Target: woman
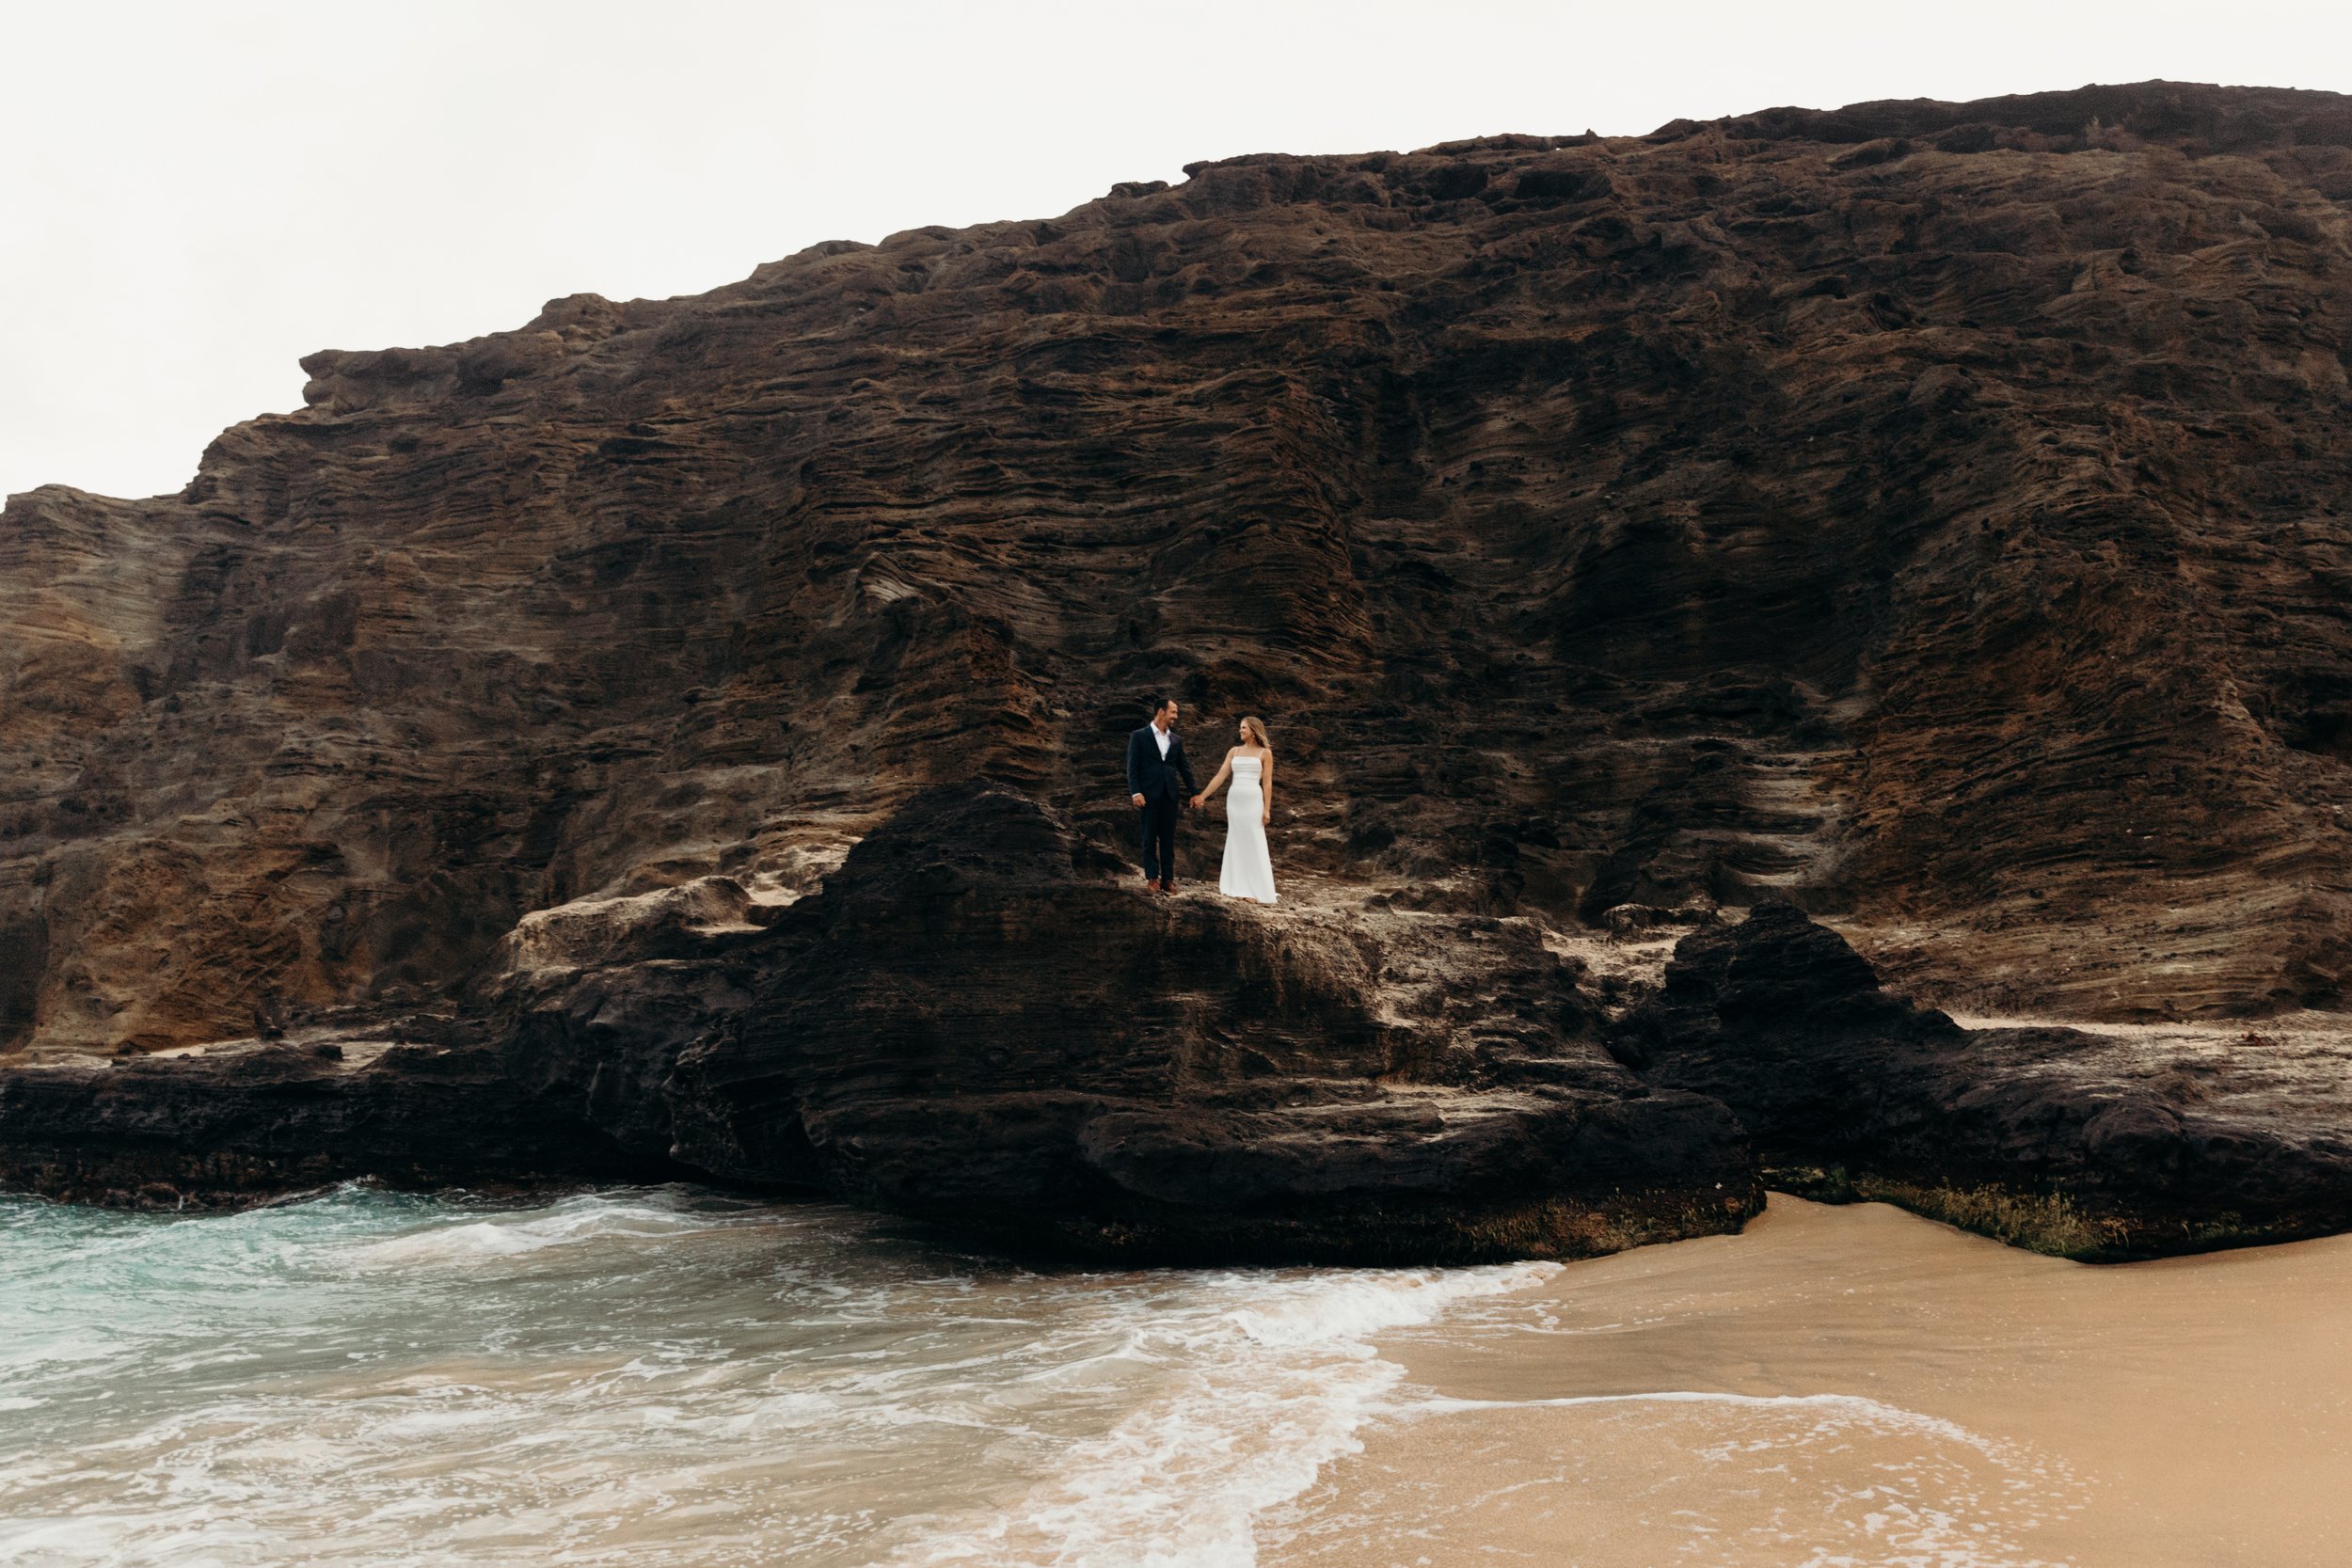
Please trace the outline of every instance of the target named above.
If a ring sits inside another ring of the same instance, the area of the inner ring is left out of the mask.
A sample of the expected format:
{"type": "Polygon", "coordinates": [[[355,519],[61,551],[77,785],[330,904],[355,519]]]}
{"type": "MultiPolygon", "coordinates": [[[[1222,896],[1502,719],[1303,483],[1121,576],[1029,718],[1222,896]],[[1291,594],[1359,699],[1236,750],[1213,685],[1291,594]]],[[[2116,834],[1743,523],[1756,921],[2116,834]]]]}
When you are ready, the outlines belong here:
{"type": "Polygon", "coordinates": [[[1230,749],[1215,778],[1190,803],[1197,810],[1231,777],[1232,785],[1228,810],[1228,832],[1220,878],[1220,892],[1229,896],[1250,898],[1271,906],[1278,902],[1265,831],[1270,819],[1274,761],[1265,729],[1258,718],[1245,717],[1238,723],[1240,744],[1230,749]]]}

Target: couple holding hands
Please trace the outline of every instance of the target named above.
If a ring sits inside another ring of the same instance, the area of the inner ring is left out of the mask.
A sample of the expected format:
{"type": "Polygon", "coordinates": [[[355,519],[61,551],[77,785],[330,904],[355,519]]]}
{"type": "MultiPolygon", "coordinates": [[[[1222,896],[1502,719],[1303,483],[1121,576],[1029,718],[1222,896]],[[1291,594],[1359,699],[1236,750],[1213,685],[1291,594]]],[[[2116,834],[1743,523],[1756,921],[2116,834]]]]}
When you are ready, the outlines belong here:
{"type": "Polygon", "coordinates": [[[1264,725],[1252,716],[1238,722],[1238,739],[1205,789],[1198,788],[1180,737],[1175,734],[1178,704],[1163,697],[1152,703],[1150,721],[1130,735],[1125,767],[1132,803],[1141,814],[1142,865],[1148,887],[1156,894],[1175,890],[1173,854],[1176,822],[1185,805],[1198,809],[1230,779],[1227,836],[1220,878],[1221,893],[1271,905],[1277,901],[1266,832],[1270,816],[1274,762],[1264,725]]]}

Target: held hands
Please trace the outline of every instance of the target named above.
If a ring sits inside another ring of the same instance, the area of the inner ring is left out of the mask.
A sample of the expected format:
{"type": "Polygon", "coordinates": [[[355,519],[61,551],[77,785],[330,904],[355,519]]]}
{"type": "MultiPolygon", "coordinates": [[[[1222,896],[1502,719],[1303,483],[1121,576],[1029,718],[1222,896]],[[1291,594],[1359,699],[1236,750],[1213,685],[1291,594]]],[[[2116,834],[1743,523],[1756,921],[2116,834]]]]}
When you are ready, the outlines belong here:
{"type": "Polygon", "coordinates": [[[1204,797],[1197,794],[1190,798],[1188,804],[1190,809],[1199,810],[1202,805],[1204,797]]]}

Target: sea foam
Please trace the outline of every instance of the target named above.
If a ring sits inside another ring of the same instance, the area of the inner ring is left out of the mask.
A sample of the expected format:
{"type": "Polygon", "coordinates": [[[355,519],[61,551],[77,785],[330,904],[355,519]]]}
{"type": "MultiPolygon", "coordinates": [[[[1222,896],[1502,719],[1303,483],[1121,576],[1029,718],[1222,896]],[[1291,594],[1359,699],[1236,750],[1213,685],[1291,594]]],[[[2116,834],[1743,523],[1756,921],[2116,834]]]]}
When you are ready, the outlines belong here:
{"type": "Polygon", "coordinates": [[[1401,1371],[1374,1353],[1371,1335],[1434,1320],[1459,1303],[1542,1277],[1549,1264],[1474,1269],[1035,1272],[942,1251],[874,1217],[827,1205],[767,1205],[675,1187],[582,1195],[548,1204],[505,1206],[346,1189],[263,1212],[181,1219],[0,1203],[0,1557],[16,1568],[111,1568],[167,1562],[239,1567],[580,1563],[651,1568],[773,1560],[818,1567],[987,1563],[1239,1568],[1253,1561],[1258,1513],[1299,1493],[1391,1397],[1401,1371]]]}

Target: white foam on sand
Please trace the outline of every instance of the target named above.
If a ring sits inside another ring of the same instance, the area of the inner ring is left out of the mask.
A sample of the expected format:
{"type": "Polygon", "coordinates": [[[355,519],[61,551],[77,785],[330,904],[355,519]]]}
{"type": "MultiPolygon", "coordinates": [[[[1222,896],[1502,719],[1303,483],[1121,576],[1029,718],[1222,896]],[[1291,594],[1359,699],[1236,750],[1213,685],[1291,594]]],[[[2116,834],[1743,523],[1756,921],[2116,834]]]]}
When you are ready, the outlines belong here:
{"type": "Polygon", "coordinates": [[[1554,1408],[1652,1403],[1719,1405],[1765,1410],[1812,1410],[1885,1430],[1903,1430],[1977,1449],[1989,1457],[1999,1457],[2009,1448],[1948,1420],[1899,1407],[1864,1396],[1836,1393],[1767,1396],[1697,1390],[1661,1390],[1654,1391],[1504,1401],[1432,1397],[1416,1400],[1391,1412],[1402,1418],[1487,1410],[1554,1408]]]}
{"type": "Polygon", "coordinates": [[[979,1563],[1239,1568],[1255,1560],[1254,1517],[1310,1485],[1398,1384],[1371,1338],[1549,1275],[1545,1263],[1449,1271],[1293,1270],[1042,1274],[925,1248],[835,1206],[746,1206],[691,1191],[628,1189],[513,1210],[346,1189],[266,1212],[182,1220],[31,1212],[13,1217],[19,1257],[0,1259],[0,1358],[38,1359],[38,1380],[7,1390],[30,1404],[0,1417],[0,1560],[33,1568],[120,1568],[163,1561],[262,1568],[295,1560],[341,1568],[546,1563],[682,1568],[785,1558],[826,1568],[979,1563]]]}
{"type": "MultiPolygon", "coordinates": [[[[1521,1505],[1571,1530],[1576,1512],[1602,1499],[1654,1527],[1678,1526],[1679,1541],[1650,1540],[1652,1549],[1729,1563],[1775,1562],[1793,1568],[2054,1568],[2030,1544],[2036,1532],[2071,1512],[2077,1483],[2064,1462],[1942,1418],[1860,1394],[1755,1395],[1723,1391],[1663,1389],[1520,1400],[1426,1396],[1399,1401],[1388,1414],[1406,1422],[1544,1411],[1588,1412],[1609,1423],[1570,1428],[1486,1429],[1485,1441],[1500,1452],[1467,1483],[1457,1475],[1415,1500],[1410,1523],[1421,1538],[1469,1552],[1489,1544],[1499,1526],[1468,1522],[1514,1493],[1545,1498],[1521,1505]]],[[[1374,1528],[1395,1532],[1397,1502],[1374,1528]]],[[[1629,1561],[1628,1545],[1613,1543],[1604,1559],[1629,1561]]]]}
{"type": "Polygon", "coordinates": [[[1247,1568],[1258,1560],[1253,1524],[1259,1513],[1307,1490],[1326,1463],[1360,1448],[1355,1433],[1387,1402],[1404,1370],[1375,1354],[1372,1335],[1435,1321],[1458,1302],[1512,1291],[1549,1276],[1558,1265],[1525,1263],[1446,1271],[1354,1271],[1211,1274],[1196,1276],[1191,1301],[1142,1304],[1125,1354],[1158,1362],[1166,1372],[1153,1397],[1104,1433],[1070,1444],[1048,1480],[989,1516],[943,1521],[889,1560],[911,1568],[953,1564],[1052,1564],[1056,1568],[1247,1568]]]}

